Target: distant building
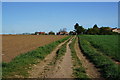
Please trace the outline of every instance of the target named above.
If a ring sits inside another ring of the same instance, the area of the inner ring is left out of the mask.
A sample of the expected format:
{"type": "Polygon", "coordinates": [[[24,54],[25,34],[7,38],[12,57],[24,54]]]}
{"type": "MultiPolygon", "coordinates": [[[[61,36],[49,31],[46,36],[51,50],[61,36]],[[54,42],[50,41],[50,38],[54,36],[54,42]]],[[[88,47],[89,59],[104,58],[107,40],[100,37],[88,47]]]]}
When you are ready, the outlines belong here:
{"type": "Polygon", "coordinates": [[[76,32],[75,31],[71,31],[70,30],[69,35],[76,35],[76,32]]]}
{"type": "Polygon", "coordinates": [[[45,35],[45,32],[35,32],[35,35],[45,35]]]}
{"type": "Polygon", "coordinates": [[[64,31],[60,32],[58,32],[57,35],[69,35],[69,33],[64,31]]]}
{"type": "Polygon", "coordinates": [[[114,32],[120,33],[120,28],[113,28],[111,29],[113,33],[114,32]]]}

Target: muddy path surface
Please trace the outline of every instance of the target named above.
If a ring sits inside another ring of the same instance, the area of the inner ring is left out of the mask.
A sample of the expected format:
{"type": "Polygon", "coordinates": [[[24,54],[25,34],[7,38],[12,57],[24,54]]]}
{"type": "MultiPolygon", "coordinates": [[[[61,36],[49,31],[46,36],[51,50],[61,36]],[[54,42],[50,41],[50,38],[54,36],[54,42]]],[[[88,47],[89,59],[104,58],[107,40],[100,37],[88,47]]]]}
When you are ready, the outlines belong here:
{"type": "Polygon", "coordinates": [[[74,45],[76,53],[78,57],[81,61],[83,66],[85,69],[88,76],[93,79],[98,78],[100,78],[100,80],[104,80],[100,75],[100,73],[98,69],[93,65],[95,64],[93,64],[85,57],[81,51],[80,47],[79,49],[78,39],[78,37],[75,43],[75,47],[74,45]]]}
{"type": "Polygon", "coordinates": [[[69,39],[64,42],[58,45],[51,53],[46,56],[44,60],[39,62],[38,64],[34,65],[30,71],[27,72],[30,74],[29,78],[46,78],[50,72],[51,73],[52,73],[52,69],[54,69],[54,66],[50,64],[54,61],[56,54],[57,50],[60,49],[61,46],[66,43],[69,39]],[[47,75],[47,73],[48,73],[48,74],[47,75]]]}

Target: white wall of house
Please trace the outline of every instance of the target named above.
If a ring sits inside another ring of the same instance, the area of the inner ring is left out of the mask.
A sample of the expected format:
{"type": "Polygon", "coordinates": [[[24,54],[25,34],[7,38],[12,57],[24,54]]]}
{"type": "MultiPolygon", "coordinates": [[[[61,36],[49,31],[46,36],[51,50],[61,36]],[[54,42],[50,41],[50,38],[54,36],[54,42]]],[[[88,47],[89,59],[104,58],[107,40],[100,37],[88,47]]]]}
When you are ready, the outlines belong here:
{"type": "Polygon", "coordinates": [[[120,30],[119,29],[115,29],[111,31],[116,32],[120,33],[120,30]]]}

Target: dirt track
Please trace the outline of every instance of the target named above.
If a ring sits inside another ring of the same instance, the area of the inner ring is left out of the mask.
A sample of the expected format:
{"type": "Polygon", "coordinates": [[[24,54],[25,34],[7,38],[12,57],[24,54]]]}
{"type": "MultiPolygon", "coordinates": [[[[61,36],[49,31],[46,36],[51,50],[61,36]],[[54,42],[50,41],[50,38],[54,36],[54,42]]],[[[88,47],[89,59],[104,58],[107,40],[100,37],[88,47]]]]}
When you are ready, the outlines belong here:
{"type": "MultiPolygon", "coordinates": [[[[28,78],[73,78],[71,79],[75,78],[73,76],[73,66],[71,54],[71,49],[70,51],[69,45],[72,41],[72,37],[69,41],[67,40],[64,42],[58,45],[51,53],[47,55],[43,61],[39,61],[39,63],[35,65],[31,66],[31,70],[27,72],[30,74],[28,78]],[[66,43],[67,42],[66,48],[66,52],[64,56],[60,59],[58,60],[54,57],[56,57],[56,52],[60,49],[62,45],[66,43]]],[[[100,74],[97,68],[84,56],[79,47],[78,41],[78,37],[77,39],[74,46],[76,53],[82,64],[86,71],[86,73],[89,77],[93,79],[97,78],[98,79],[99,77],[99,80],[104,80],[104,78],[101,78],[100,74]]]]}
{"type": "Polygon", "coordinates": [[[71,42],[70,40],[67,44],[66,48],[66,52],[61,62],[57,64],[58,65],[54,68],[57,70],[54,70],[52,75],[50,76],[47,77],[49,78],[74,78],[72,76],[73,70],[72,69],[73,65],[72,62],[71,51],[69,47],[69,45],[71,42]]]}
{"type": "MultiPolygon", "coordinates": [[[[62,77],[58,72],[56,77],[55,75],[56,73],[54,75],[55,70],[52,70],[56,68],[52,68],[55,66],[52,66],[48,65],[53,61],[56,55],[57,50],[67,41],[64,42],[57,46],[55,50],[50,53],[52,54],[47,55],[45,59],[38,64],[33,66],[31,71],[29,71],[30,76],[28,77],[31,78],[50,78],[55,77],[53,78],[57,77],[55,78],[62,77]],[[50,70],[49,71],[49,69],[50,69],[50,70]]],[[[65,70],[66,70],[69,65],[66,66],[62,64],[62,67],[66,67],[65,70]]],[[[68,59],[66,57],[63,59],[68,59]]],[[[63,62],[62,60],[62,62],[66,64],[66,62],[63,62]]],[[[71,73],[72,75],[72,70],[71,73]]],[[[69,53],[68,55],[70,55],[69,53]]],[[[68,46],[68,45],[67,44],[67,46],[68,46]]],[[[67,55],[66,54],[66,56],[67,56],[67,55]]],[[[71,65],[71,62],[70,63],[71,65]]],[[[58,65],[57,66],[58,68],[58,65]]],[[[64,72],[64,74],[65,74],[65,73],[64,72]]],[[[66,77],[66,76],[65,75],[65,77],[66,77]]]]}
{"type": "Polygon", "coordinates": [[[65,37],[67,36],[60,36],[56,35],[58,36],[52,35],[3,35],[2,38],[2,59],[4,62],[8,62],[10,61],[15,57],[20,54],[23,53],[33,50],[40,46],[42,46],[48,44],[52,42],[60,39],[65,37]]]}
{"type": "MultiPolygon", "coordinates": [[[[60,44],[53,52],[46,57],[44,61],[41,62],[33,67],[32,71],[28,72],[31,74],[30,77],[31,78],[39,78],[37,77],[42,78],[74,78],[72,72],[73,74],[73,68],[72,70],[73,65],[71,55],[71,51],[69,47],[69,45],[72,41],[70,40],[67,44],[66,48],[66,52],[64,56],[63,55],[62,59],[57,61],[55,65],[48,65],[53,61],[54,61],[56,51],[59,49],[62,44],[63,44],[65,43],[60,44]]],[[[81,60],[82,64],[86,71],[86,73],[89,77],[93,79],[98,78],[100,78],[102,79],[99,80],[105,80],[100,76],[100,72],[99,74],[97,67],[96,69],[95,66],[90,62],[89,61],[83,54],[80,49],[77,41],[78,41],[78,38],[76,42],[74,48],[75,46],[75,50],[79,59],[81,60]]]]}
{"type": "MultiPolygon", "coordinates": [[[[78,37],[75,44],[75,50],[79,59],[81,60],[83,66],[86,70],[87,75],[91,78],[101,78],[100,74],[97,68],[84,56],[79,47],[78,41],[78,37]]],[[[101,80],[103,80],[102,78],[101,80]]]]}

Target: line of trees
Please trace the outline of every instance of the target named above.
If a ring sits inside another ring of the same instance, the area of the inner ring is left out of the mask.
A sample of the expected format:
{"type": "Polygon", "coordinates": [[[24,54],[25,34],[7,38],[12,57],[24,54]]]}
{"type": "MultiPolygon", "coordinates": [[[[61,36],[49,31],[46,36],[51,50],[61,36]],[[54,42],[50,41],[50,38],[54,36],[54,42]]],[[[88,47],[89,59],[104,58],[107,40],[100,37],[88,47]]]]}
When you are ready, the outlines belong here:
{"type": "Polygon", "coordinates": [[[77,22],[74,26],[75,32],[78,34],[76,35],[82,34],[86,34],[99,35],[105,35],[109,34],[108,35],[113,34],[117,34],[119,33],[112,32],[111,28],[109,27],[101,27],[99,28],[96,23],[93,27],[93,28],[84,29],[82,25],[81,27],[77,22]]]}

